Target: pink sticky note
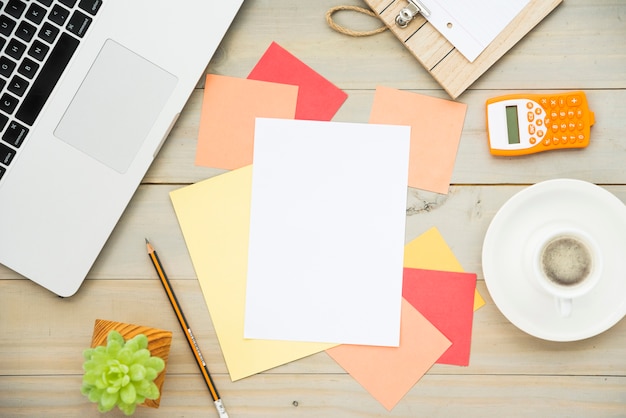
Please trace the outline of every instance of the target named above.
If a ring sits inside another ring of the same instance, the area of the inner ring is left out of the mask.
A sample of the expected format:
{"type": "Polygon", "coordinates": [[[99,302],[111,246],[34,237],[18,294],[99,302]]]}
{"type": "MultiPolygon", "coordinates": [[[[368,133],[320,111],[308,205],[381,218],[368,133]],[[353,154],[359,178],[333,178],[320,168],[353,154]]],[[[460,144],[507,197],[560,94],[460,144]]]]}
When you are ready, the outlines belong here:
{"type": "Polygon", "coordinates": [[[299,87],[288,85],[209,74],[206,78],[198,138],[196,158],[196,165],[232,170],[251,164],[253,159],[254,127],[256,117],[294,119],[299,87]]]}
{"type": "Polygon", "coordinates": [[[295,119],[329,121],[347,98],[347,94],[341,90],[279,45],[273,41],[247,78],[259,80],[295,85],[299,86],[299,91],[295,119]]]}
{"type": "Polygon", "coordinates": [[[439,331],[419,312],[403,299],[401,310],[401,331],[399,347],[364,346],[358,345],[341,345],[325,351],[388,410],[391,410],[412,387],[430,368],[443,352],[450,347],[450,341],[439,331]]]}
{"type": "Polygon", "coordinates": [[[465,104],[385,87],[377,87],[369,120],[370,123],[404,125],[411,126],[411,143],[409,177],[409,186],[444,194],[448,192],[466,112],[467,105],[465,104]]]}
{"type": "Polygon", "coordinates": [[[403,297],[452,342],[452,346],[438,359],[436,363],[465,366],[469,365],[474,305],[474,295],[476,283],[476,274],[471,273],[451,272],[405,268],[403,278],[403,297]]]}

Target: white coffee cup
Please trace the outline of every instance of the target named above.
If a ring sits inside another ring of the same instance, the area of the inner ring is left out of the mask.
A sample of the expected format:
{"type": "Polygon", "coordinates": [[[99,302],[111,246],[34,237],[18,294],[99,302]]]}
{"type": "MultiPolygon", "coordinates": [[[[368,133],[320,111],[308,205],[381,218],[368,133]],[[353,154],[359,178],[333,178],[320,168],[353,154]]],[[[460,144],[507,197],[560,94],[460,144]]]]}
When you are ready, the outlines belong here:
{"type": "Polygon", "coordinates": [[[564,318],[570,316],[574,307],[574,300],[590,292],[597,284],[600,279],[602,271],[602,258],[598,245],[591,235],[580,229],[572,226],[556,225],[545,229],[537,235],[533,245],[532,262],[532,274],[539,287],[555,298],[557,313],[564,318]]]}

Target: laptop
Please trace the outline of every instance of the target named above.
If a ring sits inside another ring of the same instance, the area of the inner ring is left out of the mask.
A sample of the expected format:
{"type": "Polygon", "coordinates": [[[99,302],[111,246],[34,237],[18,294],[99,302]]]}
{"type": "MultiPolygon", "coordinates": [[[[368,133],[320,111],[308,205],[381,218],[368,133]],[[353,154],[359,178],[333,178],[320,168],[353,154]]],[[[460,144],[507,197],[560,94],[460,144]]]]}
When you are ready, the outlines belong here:
{"type": "Polygon", "coordinates": [[[67,297],[76,293],[168,134],[243,2],[238,0],[1,0],[0,8],[0,263],[60,296],[67,297]]]}

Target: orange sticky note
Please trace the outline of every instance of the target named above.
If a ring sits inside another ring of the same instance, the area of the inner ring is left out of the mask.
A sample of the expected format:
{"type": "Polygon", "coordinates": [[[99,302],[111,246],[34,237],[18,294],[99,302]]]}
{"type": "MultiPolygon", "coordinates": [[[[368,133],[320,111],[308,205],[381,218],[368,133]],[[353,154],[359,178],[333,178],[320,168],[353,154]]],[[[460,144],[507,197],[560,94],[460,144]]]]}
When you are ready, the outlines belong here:
{"type": "Polygon", "coordinates": [[[298,87],[296,86],[208,74],[206,78],[198,138],[196,158],[196,165],[230,170],[240,168],[252,163],[255,119],[259,117],[289,119],[294,119],[298,95],[298,87]]]}
{"type": "Polygon", "coordinates": [[[328,354],[388,410],[392,409],[400,400],[429,369],[434,363],[450,346],[451,342],[427,320],[406,300],[402,298],[400,347],[363,346],[359,345],[342,345],[326,350],[328,354]]]}
{"type": "Polygon", "coordinates": [[[411,127],[411,141],[409,179],[408,186],[444,194],[448,192],[466,112],[467,104],[432,97],[385,87],[377,87],[375,94],[369,121],[370,123],[403,125],[411,127]]]}

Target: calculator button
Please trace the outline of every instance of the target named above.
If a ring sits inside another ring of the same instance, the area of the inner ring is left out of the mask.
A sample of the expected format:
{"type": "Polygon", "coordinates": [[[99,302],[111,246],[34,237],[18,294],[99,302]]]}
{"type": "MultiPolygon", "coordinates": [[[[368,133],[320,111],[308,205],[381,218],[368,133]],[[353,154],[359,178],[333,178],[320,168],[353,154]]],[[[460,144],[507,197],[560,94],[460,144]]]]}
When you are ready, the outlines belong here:
{"type": "Polygon", "coordinates": [[[570,135],[569,138],[569,142],[570,144],[574,144],[576,142],[577,138],[577,136],[575,135],[570,135]]]}
{"type": "Polygon", "coordinates": [[[577,109],[576,112],[576,116],[579,118],[583,117],[583,115],[584,113],[582,109],[577,109]]]}
{"type": "Polygon", "coordinates": [[[533,135],[535,133],[536,129],[534,125],[528,125],[528,131],[530,135],[533,135]]]}
{"type": "Polygon", "coordinates": [[[549,102],[549,99],[546,97],[541,97],[539,102],[542,106],[547,107],[549,102]]]}
{"type": "Polygon", "coordinates": [[[543,125],[543,121],[541,119],[537,119],[535,122],[535,123],[537,126],[541,126],[543,125]]]}
{"type": "Polygon", "coordinates": [[[540,115],[542,112],[543,111],[542,108],[535,108],[535,113],[538,115],[540,115]]]}
{"type": "Polygon", "coordinates": [[[552,132],[557,133],[559,129],[559,125],[557,124],[552,124],[551,126],[552,132]]]}
{"type": "Polygon", "coordinates": [[[527,115],[528,122],[533,122],[534,120],[534,113],[532,112],[528,112],[527,115]]]}
{"type": "Polygon", "coordinates": [[[559,115],[561,119],[563,119],[567,116],[567,112],[565,110],[561,110],[560,112],[559,110],[559,115]]]}
{"type": "Polygon", "coordinates": [[[569,137],[566,135],[562,135],[561,137],[561,141],[560,141],[563,145],[567,144],[569,137]]]}
{"type": "Polygon", "coordinates": [[[535,106],[534,105],[533,103],[529,101],[529,102],[526,103],[526,107],[529,109],[531,109],[535,106]]]}
{"type": "Polygon", "coordinates": [[[536,138],[532,137],[530,137],[529,140],[530,144],[534,145],[536,142],[536,138]]]}
{"type": "Polygon", "coordinates": [[[558,101],[556,97],[552,97],[548,100],[550,100],[550,107],[555,108],[553,107],[557,107],[558,103],[558,101]]]}
{"type": "Polygon", "coordinates": [[[577,137],[579,142],[583,142],[585,139],[585,135],[581,133],[580,135],[579,133],[577,137]]]}
{"type": "Polygon", "coordinates": [[[567,115],[569,119],[574,118],[575,114],[574,110],[571,110],[571,109],[567,111],[567,115]]]}
{"type": "Polygon", "coordinates": [[[552,141],[550,137],[546,137],[542,142],[545,146],[550,146],[552,142],[552,141]]]}
{"type": "Polygon", "coordinates": [[[561,131],[563,132],[567,130],[568,125],[565,123],[561,123],[560,128],[561,131]]]}
{"type": "Polygon", "coordinates": [[[578,106],[580,105],[582,101],[580,96],[578,95],[568,95],[567,98],[567,104],[570,106],[578,106]]]}
{"type": "Polygon", "coordinates": [[[550,117],[553,119],[557,119],[559,115],[557,111],[553,110],[552,112],[551,110],[550,117]]]}
{"type": "Polygon", "coordinates": [[[583,130],[585,125],[584,124],[582,121],[579,121],[577,124],[577,129],[579,130],[583,130]]]}
{"type": "Polygon", "coordinates": [[[576,129],[577,125],[575,122],[569,122],[568,127],[570,131],[572,131],[576,129]]]}
{"type": "Polygon", "coordinates": [[[542,130],[537,130],[536,135],[540,138],[542,138],[544,135],[544,131],[542,130]]]}
{"type": "Polygon", "coordinates": [[[565,106],[567,102],[565,97],[560,97],[558,98],[559,106],[563,107],[564,106],[565,106]]]}

